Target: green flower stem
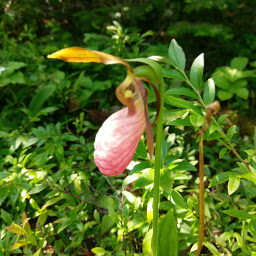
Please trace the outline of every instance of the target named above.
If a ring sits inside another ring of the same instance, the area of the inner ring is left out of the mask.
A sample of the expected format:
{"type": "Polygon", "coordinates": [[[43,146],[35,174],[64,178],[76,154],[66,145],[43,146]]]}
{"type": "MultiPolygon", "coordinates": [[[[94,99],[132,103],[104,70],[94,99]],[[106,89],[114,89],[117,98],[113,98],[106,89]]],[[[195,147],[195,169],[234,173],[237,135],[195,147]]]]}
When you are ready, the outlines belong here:
{"type": "Polygon", "coordinates": [[[159,194],[159,190],[160,170],[162,167],[162,158],[161,154],[162,144],[163,122],[164,94],[164,85],[163,80],[162,80],[159,85],[159,92],[161,101],[160,102],[160,109],[157,122],[156,141],[155,163],[154,183],[153,190],[153,227],[152,246],[153,256],[157,256],[158,238],[158,216],[159,194]]]}

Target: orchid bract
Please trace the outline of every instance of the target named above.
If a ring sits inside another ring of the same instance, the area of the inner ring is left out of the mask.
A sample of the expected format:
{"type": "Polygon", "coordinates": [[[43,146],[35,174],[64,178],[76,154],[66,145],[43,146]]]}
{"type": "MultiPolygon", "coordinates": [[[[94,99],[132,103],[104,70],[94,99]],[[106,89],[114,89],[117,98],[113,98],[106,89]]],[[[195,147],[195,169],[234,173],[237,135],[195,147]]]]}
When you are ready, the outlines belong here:
{"type": "MultiPolygon", "coordinates": [[[[153,155],[153,134],[152,127],[148,119],[147,96],[147,92],[141,80],[149,80],[146,78],[136,78],[133,70],[127,62],[117,57],[97,51],[93,51],[81,48],[73,47],[71,48],[63,49],[48,56],[48,58],[54,58],[61,59],[68,62],[92,62],[108,64],[121,64],[126,66],[128,72],[126,79],[116,88],[116,95],[118,99],[126,107],[111,115],[103,124],[96,136],[94,145],[95,147],[94,157],[95,163],[103,174],[109,176],[113,176],[122,174],[131,161],[133,157],[140,139],[146,128],[148,152],[151,160],[153,155]]],[[[155,92],[158,90],[154,87],[155,92]]]]}

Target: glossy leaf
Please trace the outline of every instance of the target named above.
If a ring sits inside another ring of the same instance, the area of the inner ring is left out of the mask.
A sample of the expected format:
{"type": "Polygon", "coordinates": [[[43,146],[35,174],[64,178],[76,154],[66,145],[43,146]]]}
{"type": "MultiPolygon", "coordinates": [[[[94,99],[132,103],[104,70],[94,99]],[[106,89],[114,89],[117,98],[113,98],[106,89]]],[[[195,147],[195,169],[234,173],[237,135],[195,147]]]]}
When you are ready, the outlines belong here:
{"type": "Polygon", "coordinates": [[[90,250],[95,254],[99,256],[104,255],[109,252],[104,249],[100,247],[95,247],[90,250]]]}
{"type": "Polygon", "coordinates": [[[170,69],[164,68],[162,69],[163,73],[163,76],[167,78],[178,79],[176,80],[186,81],[186,79],[183,74],[179,71],[175,69],[170,69]]]}
{"type": "Polygon", "coordinates": [[[246,174],[242,174],[241,177],[241,178],[252,181],[252,183],[253,181],[256,186],[256,173],[244,173],[246,174]]]}
{"type": "Polygon", "coordinates": [[[181,208],[185,208],[186,209],[187,207],[185,202],[183,198],[177,191],[173,190],[172,189],[171,196],[171,201],[176,205],[181,208]]]}
{"type": "Polygon", "coordinates": [[[163,116],[164,123],[173,121],[177,119],[182,117],[183,116],[187,113],[189,112],[185,110],[176,109],[172,109],[170,110],[165,110],[164,113],[164,118],[163,116]]]}
{"type": "Polygon", "coordinates": [[[154,179],[154,169],[145,169],[147,170],[143,170],[142,175],[140,176],[135,184],[135,188],[143,188],[148,185],[152,184],[154,179]]]}
{"type": "Polygon", "coordinates": [[[150,255],[151,249],[152,232],[152,229],[150,229],[145,236],[143,240],[143,248],[142,246],[143,251],[143,255],[148,256],[146,255],[150,255]]]}
{"type": "Polygon", "coordinates": [[[203,94],[203,98],[205,105],[209,105],[209,104],[213,103],[215,96],[215,84],[213,79],[211,77],[210,80],[209,78],[205,84],[204,92],[203,94]]]}
{"type": "Polygon", "coordinates": [[[163,75],[161,66],[156,62],[148,58],[136,58],[134,59],[130,59],[126,61],[133,62],[139,62],[145,64],[146,64],[152,68],[154,70],[155,74],[155,75],[158,79],[157,83],[163,79],[163,75]]]}
{"type": "Polygon", "coordinates": [[[224,172],[219,174],[215,176],[214,176],[209,185],[209,189],[210,188],[216,185],[226,182],[228,179],[229,181],[229,173],[231,172],[224,172]]]}
{"type": "Polygon", "coordinates": [[[229,178],[228,187],[228,194],[230,195],[232,194],[239,188],[240,184],[240,177],[238,176],[232,176],[229,178]]]}
{"type": "Polygon", "coordinates": [[[204,54],[201,54],[195,59],[191,67],[190,74],[190,79],[191,83],[196,90],[199,90],[201,86],[203,73],[204,65],[204,54]]]}
{"type": "Polygon", "coordinates": [[[191,103],[182,99],[177,98],[170,95],[166,93],[165,96],[165,101],[166,103],[171,105],[177,107],[185,109],[190,110],[196,114],[196,115],[200,116],[204,116],[202,112],[196,107],[191,103]]]}
{"type": "Polygon", "coordinates": [[[180,70],[184,70],[185,68],[186,61],[185,56],[183,49],[179,46],[175,39],[173,39],[170,44],[168,52],[168,55],[169,57],[173,62],[180,70]]]}
{"type": "Polygon", "coordinates": [[[254,219],[256,218],[254,214],[249,214],[249,213],[242,210],[230,209],[232,210],[224,210],[223,212],[228,215],[231,216],[236,217],[240,219],[254,219]]]}
{"type": "Polygon", "coordinates": [[[240,162],[237,162],[238,166],[239,166],[241,171],[246,174],[248,173],[248,170],[244,164],[240,162]]]}
{"type": "Polygon", "coordinates": [[[204,244],[211,252],[214,256],[221,256],[221,253],[217,251],[219,250],[212,244],[208,242],[204,242],[204,244]]]}
{"type": "Polygon", "coordinates": [[[175,88],[168,89],[165,93],[169,94],[170,95],[182,95],[194,98],[194,99],[198,100],[199,98],[193,91],[185,87],[173,87],[175,88]]]}

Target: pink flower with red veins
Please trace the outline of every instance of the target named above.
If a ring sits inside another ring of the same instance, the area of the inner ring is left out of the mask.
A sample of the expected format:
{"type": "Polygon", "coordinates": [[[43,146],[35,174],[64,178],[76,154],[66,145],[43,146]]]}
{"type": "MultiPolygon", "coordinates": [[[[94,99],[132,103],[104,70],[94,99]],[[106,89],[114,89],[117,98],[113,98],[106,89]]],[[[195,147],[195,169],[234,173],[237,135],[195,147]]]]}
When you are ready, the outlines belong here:
{"type": "Polygon", "coordinates": [[[73,47],[61,50],[48,56],[50,58],[55,58],[70,62],[101,62],[105,64],[121,64],[127,67],[128,73],[126,79],[116,88],[116,95],[120,102],[124,104],[126,107],[111,115],[103,124],[97,133],[94,145],[95,147],[94,157],[95,163],[103,174],[109,176],[113,176],[122,174],[131,161],[133,157],[139,141],[146,128],[148,151],[151,159],[153,155],[153,134],[152,127],[148,119],[147,96],[147,92],[141,80],[144,80],[151,83],[154,89],[159,102],[159,95],[157,89],[150,81],[145,78],[137,78],[134,76],[134,72],[126,61],[114,56],[100,52],[88,50],[86,49],[73,47]]]}

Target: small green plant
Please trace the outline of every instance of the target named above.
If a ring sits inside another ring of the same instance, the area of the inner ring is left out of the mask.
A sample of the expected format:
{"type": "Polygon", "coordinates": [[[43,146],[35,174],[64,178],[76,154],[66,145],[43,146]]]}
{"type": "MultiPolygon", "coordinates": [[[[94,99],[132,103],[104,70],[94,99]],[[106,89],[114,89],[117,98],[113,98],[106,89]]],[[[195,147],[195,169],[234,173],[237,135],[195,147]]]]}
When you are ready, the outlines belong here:
{"type": "Polygon", "coordinates": [[[222,101],[228,100],[234,97],[235,95],[244,100],[247,100],[249,95],[248,84],[248,78],[256,76],[256,70],[245,70],[248,63],[248,58],[244,57],[237,57],[232,59],[229,66],[224,66],[216,69],[212,76],[213,79],[217,87],[221,88],[220,89],[217,94],[218,98],[222,101]]]}

